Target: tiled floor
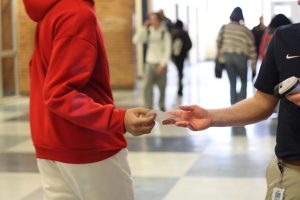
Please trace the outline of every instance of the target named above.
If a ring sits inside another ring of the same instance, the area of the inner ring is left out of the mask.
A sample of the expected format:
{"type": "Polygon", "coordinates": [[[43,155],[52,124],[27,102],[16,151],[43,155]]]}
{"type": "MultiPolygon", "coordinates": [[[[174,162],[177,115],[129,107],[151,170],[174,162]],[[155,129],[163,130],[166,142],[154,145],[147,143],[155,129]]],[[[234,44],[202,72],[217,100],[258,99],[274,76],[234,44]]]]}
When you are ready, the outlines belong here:
{"type": "MultiPolygon", "coordinates": [[[[272,159],[275,142],[276,118],[272,118],[258,124],[235,128],[212,128],[202,132],[192,132],[186,129],[171,127],[163,127],[158,122],[151,135],[140,137],[127,136],[129,143],[129,159],[134,178],[136,200],[234,200],[257,200],[264,199],[264,194],[266,190],[266,185],[264,177],[265,169],[268,163],[272,159]]],[[[31,142],[28,121],[28,98],[22,98],[7,104],[0,105],[0,200],[42,200],[42,194],[39,177],[34,157],[34,152],[31,142]]],[[[187,66],[185,70],[185,84],[184,95],[181,103],[176,97],[176,87],[177,75],[173,65],[169,67],[167,94],[167,109],[173,109],[179,104],[197,104],[207,108],[229,106],[229,88],[226,73],[221,81],[213,78],[213,65],[210,61],[193,66],[187,66]]],[[[115,101],[118,106],[127,108],[131,107],[142,106],[141,89],[137,87],[135,91],[114,91],[115,101]]],[[[253,92],[252,81],[249,81],[248,92],[250,96],[253,92]]]]}

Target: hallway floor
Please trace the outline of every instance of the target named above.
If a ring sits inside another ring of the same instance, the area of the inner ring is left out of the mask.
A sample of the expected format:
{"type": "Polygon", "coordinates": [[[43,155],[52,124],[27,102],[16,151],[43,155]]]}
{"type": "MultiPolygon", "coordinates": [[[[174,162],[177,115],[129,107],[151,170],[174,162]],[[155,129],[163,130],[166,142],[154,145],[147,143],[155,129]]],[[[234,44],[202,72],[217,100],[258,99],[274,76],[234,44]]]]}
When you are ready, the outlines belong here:
{"type": "MultiPolygon", "coordinates": [[[[129,145],[129,160],[134,180],[136,200],[235,200],[259,200],[264,199],[266,189],[265,170],[269,161],[274,157],[275,135],[277,121],[275,117],[257,124],[244,127],[227,128],[213,128],[200,132],[192,132],[186,129],[170,126],[164,127],[157,123],[151,135],[139,137],[134,137],[127,134],[129,145]]],[[[41,186],[34,156],[34,150],[30,138],[28,115],[28,98],[22,98],[0,106],[0,200],[42,200],[41,186]]],[[[185,66],[184,95],[180,101],[176,98],[177,83],[177,73],[173,66],[169,66],[166,110],[175,109],[179,104],[195,104],[208,108],[213,108],[229,106],[229,85],[226,73],[223,74],[223,79],[214,79],[212,62],[206,62],[191,66],[185,66]]],[[[141,88],[137,87],[134,91],[114,91],[115,100],[118,107],[128,108],[142,106],[141,88]]],[[[248,95],[252,95],[254,91],[251,80],[248,84],[248,95]]],[[[156,98],[158,96],[155,89],[156,98]]]]}

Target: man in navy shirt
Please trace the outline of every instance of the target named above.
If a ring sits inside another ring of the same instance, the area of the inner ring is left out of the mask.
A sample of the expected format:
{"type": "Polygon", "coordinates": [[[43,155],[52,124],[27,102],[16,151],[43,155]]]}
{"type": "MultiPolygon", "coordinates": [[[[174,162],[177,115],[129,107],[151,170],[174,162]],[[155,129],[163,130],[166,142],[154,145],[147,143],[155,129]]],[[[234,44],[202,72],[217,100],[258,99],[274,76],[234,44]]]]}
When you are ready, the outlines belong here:
{"type": "MultiPolygon", "coordinates": [[[[175,119],[165,120],[163,124],[173,124],[177,126],[190,128],[192,130],[203,130],[211,127],[234,126],[241,126],[257,122],[265,119],[271,115],[279,100],[273,93],[274,87],[280,82],[292,76],[300,77],[300,24],[292,24],[278,29],[274,35],[269,47],[265,58],[262,64],[255,86],[257,90],[253,97],[242,101],[230,107],[221,109],[205,109],[195,105],[189,106],[181,106],[179,111],[172,111],[168,113],[178,117],[175,119]]],[[[277,158],[270,163],[267,169],[266,175],[268,187],[266,200],[280,199],[289,200],[300,200],[300,93],[295,93],[281,99],[279,112],[275,152],[277,158]]],[[[298,0],[298,5],[300,5],[300,0],[298,0]]]]}

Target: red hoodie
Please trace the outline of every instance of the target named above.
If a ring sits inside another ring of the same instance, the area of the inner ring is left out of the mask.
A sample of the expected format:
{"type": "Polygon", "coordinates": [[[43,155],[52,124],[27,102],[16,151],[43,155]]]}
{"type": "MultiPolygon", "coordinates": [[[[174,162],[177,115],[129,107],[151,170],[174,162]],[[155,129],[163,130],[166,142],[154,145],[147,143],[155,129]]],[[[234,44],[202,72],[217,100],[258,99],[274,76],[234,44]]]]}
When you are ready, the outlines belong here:
{"type": "Polygon", "coordinates": [[[34,52],[30,64],[30,114],[31,132],[37,158],[46,159],[75,164],[96,162],[112,156],[127,145],[124,135],[124,118],[125,110],[116,109],[113,100],[111,88],[109,84],[109,70],[102,34],[95,13],[93,0],[23,0],[28,14],[37,24],[34,52]]]}

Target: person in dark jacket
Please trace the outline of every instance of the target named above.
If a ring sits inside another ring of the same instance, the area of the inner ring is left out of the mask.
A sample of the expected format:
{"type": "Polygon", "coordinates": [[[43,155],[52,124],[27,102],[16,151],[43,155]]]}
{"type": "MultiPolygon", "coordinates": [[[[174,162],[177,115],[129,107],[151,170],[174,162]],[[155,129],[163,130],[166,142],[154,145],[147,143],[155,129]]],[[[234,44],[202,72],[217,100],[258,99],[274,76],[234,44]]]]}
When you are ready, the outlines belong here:
{"type": "Polygon", "coordinates": [[[177,93],[180,98],[183,94],[183,83],[182,85],[183,74],[184,62],[188,54],[188,53],[192,46],[192,43],[190,38],[188,32],[184,30],[183,26],[183,22],[179,20],[177,20],[171,32],[172,38],[172,60],[176,66],[178,71],[179,78],[178,83],[178,91],[177,93]]]}
{"type": "Polygon", "coordinates": [[[259,19],[259,24],[252,29],[252,32],[255,40],[256,52],[258,57],[259,53],[259,49],[262,38],[263,35],[265,30],[266,30],[266,26],[264,24],[264,19],[262,15],[259,19]]]}
{"type": "Polygon", "coordinates": [[[290,19],[288,18],[283,14],[278,14],[274,16],[271,21],[264,33],[260,44],[259,55],[261,60],[263,60],[267,51],[268,47],[274,33],[280,26],[287,25],[292,23],[290,19]]]}

